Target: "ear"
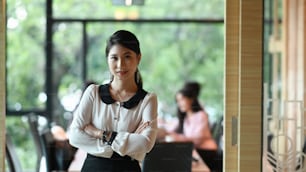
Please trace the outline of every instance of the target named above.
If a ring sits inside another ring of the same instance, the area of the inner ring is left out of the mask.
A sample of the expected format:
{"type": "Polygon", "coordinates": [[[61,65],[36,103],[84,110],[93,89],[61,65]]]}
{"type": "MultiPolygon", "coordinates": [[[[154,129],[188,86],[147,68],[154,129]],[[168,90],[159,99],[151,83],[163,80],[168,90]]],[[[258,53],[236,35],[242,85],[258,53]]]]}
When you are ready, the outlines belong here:
{"type": "Polygon", "coordinates": [[[138,56],[137,54],[138,64],[139,64],[141,60],[142,55],[140,53],[138,56]]]}

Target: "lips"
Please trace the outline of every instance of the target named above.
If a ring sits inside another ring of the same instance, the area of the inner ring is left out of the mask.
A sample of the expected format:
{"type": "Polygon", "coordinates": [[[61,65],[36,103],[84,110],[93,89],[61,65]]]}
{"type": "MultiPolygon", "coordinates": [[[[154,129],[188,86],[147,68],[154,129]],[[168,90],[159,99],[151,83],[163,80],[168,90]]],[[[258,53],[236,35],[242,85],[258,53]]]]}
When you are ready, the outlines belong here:
{"type": "Polygon", "coordinates": [[[116,73],[121,76],[127,74],[129,72],[127,71],[117,71],[116,73]]]}

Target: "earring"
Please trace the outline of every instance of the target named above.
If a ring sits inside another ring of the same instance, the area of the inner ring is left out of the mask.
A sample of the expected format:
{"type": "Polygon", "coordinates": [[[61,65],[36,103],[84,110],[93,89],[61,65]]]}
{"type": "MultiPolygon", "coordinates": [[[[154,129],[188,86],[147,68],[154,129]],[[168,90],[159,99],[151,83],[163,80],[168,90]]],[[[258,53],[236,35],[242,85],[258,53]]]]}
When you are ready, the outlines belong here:
{"type": "Polygon", "coordinates": [[[137,67],[136,74],[136,83],[139,83],[140,81],[140,73],[137,67]]]}
{"type": "Polygon", "coordinates": [[[109,75],[110,79],[109,80],[110,82],[113,81],[114,77],[110,72],[110,77],[109,75]]]}

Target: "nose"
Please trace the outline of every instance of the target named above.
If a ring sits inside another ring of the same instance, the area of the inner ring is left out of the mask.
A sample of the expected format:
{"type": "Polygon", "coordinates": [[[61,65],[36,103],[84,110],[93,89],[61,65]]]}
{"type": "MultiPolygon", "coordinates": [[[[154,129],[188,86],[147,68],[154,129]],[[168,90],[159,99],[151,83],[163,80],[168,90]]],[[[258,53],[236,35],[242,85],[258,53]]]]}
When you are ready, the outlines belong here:
{"type": "Polygon", "coordinates": [[[118,68],[124,67],[126,65],[125,62],[124,58],[119,58],[117,65],[118,68]]]}

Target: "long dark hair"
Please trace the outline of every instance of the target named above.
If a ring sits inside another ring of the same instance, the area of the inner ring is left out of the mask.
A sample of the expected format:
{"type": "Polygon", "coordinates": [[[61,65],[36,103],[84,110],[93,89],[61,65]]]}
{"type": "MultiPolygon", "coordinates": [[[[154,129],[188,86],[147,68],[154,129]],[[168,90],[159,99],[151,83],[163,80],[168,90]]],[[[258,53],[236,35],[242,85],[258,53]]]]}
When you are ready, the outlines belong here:
{"type": "MultiPolygon", "coordinates": [[[[110,36],[110,37],[107,41],[105,52],[106,57],[108,57],[109,52],[112,46],[119,44],[131,50],[137,54],[138,55],[142,54],[141,53],[139,40],[137,38],[132,32],[125,30],[118,30],[110,36]]],[[[138,87],[141,89],[143,84],[141,75],[139,70],[138,67],[135,73],[135,81],[138,87]]]]}
{"type": "MultiPolygon", "coordinates": [[[[179,93],[183,95],[185,97],[189,98],[193,100],[192,103],[191,108],[192,112],[197,112],[203,110],[203,109],[200,103],[199,102],[198,97],[200,93],[201,87],[199,83],[194,81],[189,81],[184,84],[184,85],[177,93],[177,94],[179,93]]],[[[178,107],[177,110],[177,115],[179,122],[179,124],[176,130],[176,132],[181,133],[183,133],[184,128],[183,127],[184,121],[186,117],[186,112],[182,112],[178,107]]]]}

